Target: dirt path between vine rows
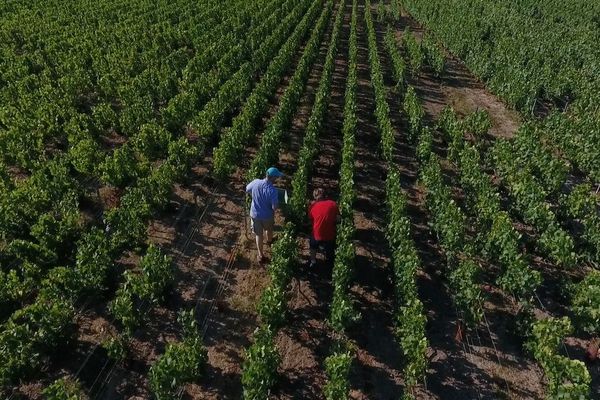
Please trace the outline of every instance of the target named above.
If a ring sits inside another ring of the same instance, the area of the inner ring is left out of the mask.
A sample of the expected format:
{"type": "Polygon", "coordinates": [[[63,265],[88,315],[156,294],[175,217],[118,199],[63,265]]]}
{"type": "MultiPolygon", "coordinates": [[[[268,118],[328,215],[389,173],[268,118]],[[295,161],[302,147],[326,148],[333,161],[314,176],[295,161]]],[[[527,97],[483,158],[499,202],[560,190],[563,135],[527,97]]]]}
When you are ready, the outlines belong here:
{"type": "MultiPolygon", "coordinates": [[[[256,253],[253,236],[249,233],[242,236],[243,248],[230,266],[228,275],[219,281],[220,289],[212,291],[205,296],[208,302],[216,302],[218,306],[207,320],[205,342],[209,352],[209,362],[207,374],[198,384],[188,385],[184,398],[193,399],[238,399],[242,397],[241,371],[244,350],[251,344],[251,337],[258,324],[256,313],[256,306],[263,290],[268,283],[268,275],[265,268],[256,263],[256,253]]],[[[318,56],[310,72],[306,91],[301,99],[288,136],[288,144],[282,156],[290,161],[296,158],[298,147],[293,144],[300,143],[314,99],[315,87],[321,75],[323,62],[331,30],[330,25],[325,33],[318,56]]],[[[236,193],[240,193],[240,201],[246,183],[245,174],[260,145],[260,137],[245,151],[246,158],[236,174],[227,185],[236,187],[236,193]]],[[[293,73],[293,69],[284,84],[278,90],[278,94],[272,105],[269,116],[273,115],[278,109],[280,99],[293,73]]],[[[276,184],[280,187],[289,187],[290,167],[284,164],[278,166],[287,176],[276,184]]],[[[238,229],[246,229],[241,214],[238,220],[238,229]]],[[[276,217],[279,227],[283,221],[281,217],[276,217]]],[[[270,258],[270,248],[266,246],[266,255],[270,258]]],[[[269,120],[265,118],[264,125],[269,120]]]]}
{"type": "MultiPolygon", "coordinates": [[[[427,336],[430,343],[430,366],[426,386],[421,388],[418,398],[460,399],[471,398],[498,398],[531,399],[543,397],[543,385],[539,369],[521,350],[519,338],[512,334],[515,309],[514,305],[495,286],[489,272],[498,270],[497,266],[483,264],[486,286],[484,309],[490,328],[485,324],[467,335],[464,342],[456,342],[454,338],[458,320],[444,276],[445,258],[434,235],[428,225],[428,216],[424,206],[424,193],[416,181],[418,174],[418,164],[415,157],[414,146],[407,143],[405,135],[401,135],[397,160],[404,179],[405,188],[410,200],[410,215],[413,220],[413,237],[418,248],[424,268],[419,277],[420,296],[428,313],[428,325],[427,336]]],[[[427,123],[431,125],[445,106],[450,104],[461,116],[483,107],[490,115],[493,123],[489,138],[493,140],[498,137],[511,137],[521,123],[517,113],[509,109],[479,83],[460,61],[450,57],[446,63],[446,69],[442,77],[436,77],[430,69],[426,68],[415,78],[409,79],[425,109],[427,123]]],[[[404,113],[393,115],[403,107],[398,95],[389,99],[394,124],[405,132],[409,129],[404,113]]],[[[421,39],[423,31],[410,17],[404,16],[395,25],[399,45],[406,25],[421,39]]],[[[456,172],[449,163],[444,162],[445,173],[458,203],[462,203],[462,192],[456,179],[456,172]]],[[[434,150],[442,157],[446,156],[447,145],[438,134],[434,150]]],[[[384,27],[379,24],[379,43],[383,41],[384,27]]],[[[385,60],[388,78],[391,72],[389,60],[385,60]]]]}
{"type": "Polygon", "coordinates": [[[355,185],[357,197],[354,206],[355,212],[356,242],[355,281],[351,291],[362,317],[359,323],[349,331],[349,336],[356,346],[356,358],[351,374],[351,399],[388,399],[399,398],[402,392],[401,355],[393,334],[393,286],[391,280],[390,260],[384,232],[386,224],[385,193],[386,166],[379,153],[380,134],[376,124],[374,92],[371,85],[366,28],[364,20],[364,3],[360,1],[358,9],[358,61],[357,111],[358,115],[356,158],[355,165],[355,185]]]}
{"type": "MultiPolygon", "coordinates": [[[[301,239],[300,264],[295,272],[290,291],[289,312],[288,324],[280,331],[277,340],[277,346],[282,358],[280,369],[281,379],[272,397],[280,399],[322,399],[325,381],[324,360],[327,355],[330,344],[329,328],[326,322],[332,295],[331,278],[331,267],[322,262],[314,269],[310,270],[305,266],[309,258],[308,249],[308,234],[309,227],[305,227],[301,239]]],[[[342,141],[341,136],[343,116],[344,93],[347,73],[346,58],[348,47],[349,24],[352,7],[346,2],[344,17],[340,33],[332,80],[331,95],[325,120],[323,124],[319,141],[319,153],[313,164],[311,177],[312,181],[308,189],[309,196],[315,186],[322,187],[336,199],[338,192],[338,178],[342,141]]]]}

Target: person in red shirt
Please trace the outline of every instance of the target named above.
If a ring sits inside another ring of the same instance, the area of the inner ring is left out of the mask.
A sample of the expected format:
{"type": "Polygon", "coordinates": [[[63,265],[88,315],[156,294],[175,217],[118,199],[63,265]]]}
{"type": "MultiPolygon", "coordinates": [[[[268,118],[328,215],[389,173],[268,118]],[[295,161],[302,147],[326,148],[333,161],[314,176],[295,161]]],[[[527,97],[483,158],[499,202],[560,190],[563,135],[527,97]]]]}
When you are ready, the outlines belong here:
{"type": "Polygon", "coordinates": [[[335,201],[326,198],[324,190],[320,188],[313,190],[313,196],[314,200],[309,207],[308,212],[312,227],[312,232],[309,243],[310,253],[310,262],[309,266],[312,267],[316,265],[316,254],[318,249],[322,248],[325,252],[327,262],[333,263],[334,255],[336,231],[336,225],[339,220],[339,210],[335,201]]]}

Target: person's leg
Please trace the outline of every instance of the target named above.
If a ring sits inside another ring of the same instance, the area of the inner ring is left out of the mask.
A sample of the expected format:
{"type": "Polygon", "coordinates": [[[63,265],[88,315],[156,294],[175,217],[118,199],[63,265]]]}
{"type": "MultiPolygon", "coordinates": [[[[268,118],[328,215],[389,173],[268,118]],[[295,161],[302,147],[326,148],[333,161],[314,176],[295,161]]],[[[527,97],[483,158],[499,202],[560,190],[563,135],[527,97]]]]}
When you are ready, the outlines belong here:
{"type": "Polygon", "coordinates": [[[263,227],[259,218],[252,218],[252,230],[255,235],[255,240],[257,248],[257,257],[260,262],[264,258],[263,247],[263,227]]]}
{"type": "Polygon", "coordinates": [[[326,241],[322,243],[325,251],[326,259],[327,262],[333,264],[335,255],[335,241],[326,241]]]}
{"type": "Polygon", "coordinates": [[[269,220],[265,220],[261,221],[263,226],[263,229],[265,233],[265,238],[268,245],[272,244],[273,238],[274,223],[274,219],[267,219],[269,220]]]}
{"type": "Polygon", "coordinates": [[[273,238],[273,231],[271,230],[266,230],[265,228],[265,236],[266,242],[268,245],[272,244],[273,238]]]}
{"type": "Polygon", "coordinates": [[[310,248],[310,259],[311,263],[316,263],[316,257],[317,249],[315,248],[310,248]]]}
{"type": "Polygon", "coordinates": [[[263,249],[263,237],[262,233],[261,235],[256,234],[255,236],[256,246],[257,246],[258,258],[260,259],[264,258],[263,249]]]}

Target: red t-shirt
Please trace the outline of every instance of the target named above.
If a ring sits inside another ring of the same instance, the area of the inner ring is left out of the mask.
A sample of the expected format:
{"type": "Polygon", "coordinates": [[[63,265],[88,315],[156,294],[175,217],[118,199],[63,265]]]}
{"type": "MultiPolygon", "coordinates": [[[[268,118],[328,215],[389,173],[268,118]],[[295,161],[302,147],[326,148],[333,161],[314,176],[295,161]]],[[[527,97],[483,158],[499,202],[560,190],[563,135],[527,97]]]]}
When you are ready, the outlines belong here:
{"type": "Polygon", "coordinates": [[[337,204],[331,200],[325,200],[312,203],[308,211],[309,218],[311,219],[313,228],[313,237],[319,241],[330,241],[335,239],[338,210],[337,204]]]}

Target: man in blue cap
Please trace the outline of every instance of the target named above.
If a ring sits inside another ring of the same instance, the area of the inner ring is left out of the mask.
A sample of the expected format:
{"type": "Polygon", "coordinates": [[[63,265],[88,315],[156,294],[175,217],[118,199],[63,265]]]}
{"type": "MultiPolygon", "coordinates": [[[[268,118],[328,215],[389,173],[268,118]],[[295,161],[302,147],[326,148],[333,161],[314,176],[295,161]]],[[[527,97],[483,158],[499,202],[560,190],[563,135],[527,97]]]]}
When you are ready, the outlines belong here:
{"type": "Polygon", "coordinates": [[[274,218],[274,211],[279,207],[278,192],[273,185],[277,178],[284,176],[276,167],[271,167],[267,170],[265,179],[256,179],[249,183],[246,188],[246,193],[251,194],[252,201],[250,210],[250,214],[252,222],[252,230],[255,235],[259,263],[263,263],[267,260],[263,252],[263,232],[269,244],[272,240],[273,236],[274,218]]]}

